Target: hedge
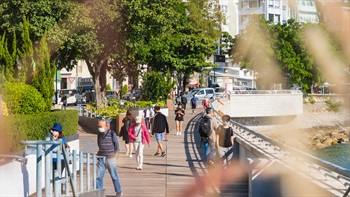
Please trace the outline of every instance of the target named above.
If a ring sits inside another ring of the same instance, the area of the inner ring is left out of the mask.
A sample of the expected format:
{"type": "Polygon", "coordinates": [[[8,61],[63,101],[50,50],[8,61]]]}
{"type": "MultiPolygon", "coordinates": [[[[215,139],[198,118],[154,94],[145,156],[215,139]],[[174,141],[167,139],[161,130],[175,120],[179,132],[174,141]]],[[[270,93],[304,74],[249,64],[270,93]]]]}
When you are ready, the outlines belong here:
{"type": "Polygon", "coordinates": [[[10,114],[36,114],[44,112],[46,109],[47,104],[46,104],[44,99],[39,91],[32,86],[26,84],[20,83],[5,83],[1,88],[1,93],[3,97],[3,99],[7,106],[8,112],[10,114]]]}
{"type": "Polygon", "coordinates": [[[1,134],[0,142],[1,146],[0,153],[5,153],[22,150],[23,146],[19,143],[22,140],[44,140],[48,132],[55,122],[62,124],[64,136],[68,136],[77,134],[78,126],[78,112],[75,110],[61,110],[63,111],[46,112],[38,114],[24,115],[18,115],[2,116],[0,120],[0,136],[1,134]]]}

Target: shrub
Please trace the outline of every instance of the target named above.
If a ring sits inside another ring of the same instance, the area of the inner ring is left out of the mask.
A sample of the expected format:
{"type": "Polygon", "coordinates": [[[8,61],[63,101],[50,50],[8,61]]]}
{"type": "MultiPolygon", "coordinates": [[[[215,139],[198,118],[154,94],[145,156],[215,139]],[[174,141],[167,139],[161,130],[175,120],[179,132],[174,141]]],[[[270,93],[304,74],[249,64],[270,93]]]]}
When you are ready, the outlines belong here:
{"type": "Polygon", "coordinates": [[[97,110],[96,109],[96,113],[102,116],[106,116],[110,117],[110,119],[116,118],[117,117],[119,113],[123,113],[126,112],[126,109],[123,109],[123,110],[118,107],[114,107],[116,106],[113,107],[101,108],[97,110]]]}
{"type": "Polygon", "coordinates": [[[327,105],[327,110],[330,111],[338,112],[341,111],[341,107],[342,105],[340,101],[336,101],[335,99],[331,97],[332,98],[328,98],[325,102],[327,105]]]}
{"type": "Polygon", "coordinates": [[[75,110],[62,110],[64,111],[46,112],[38,114],[18,115],[13,115],[2,117],[0,120],[0,132],[1,136],[0,140],[2,147],[0,150],[0,153],[6,153],[21,150],[23,147],[18,143],[22,140],[44,140],[48,132],[55,122],[62,124],[63,128],[63,132],[65,136],[69,136],[77,133],[78,125],[78,112],[75,110]]]}
{"type": "Polygon", "coordinates": [[[315,104],[316,102],[316,100],[311,96],[310,95],[308,99],[311,104],[315,104]]]}
{"type": "Polygon", "coordinates": [[[112,90],[111,85],[109,84],[106,85],[106,90],[112,90]]]}
{"type": "MultiPolygon", "coordinates": [[[[123,95],[127,93],[128,93],[128,86],[126,85],[124,85],[122,89],[122,95],[123,95]]],[[[120,96],[121,96],[121,95],[120,94],[120,96]]]]}
{"type": "Polygon", "coordinates": [[[46,109],[46,104],[40,92],[33,87],[32,86],[21,83],[6,83],[2,86],[1,90],[1,94],[2,92],[4,102],[7,104],[8,113],[11,114],[34,114],[44,112],[46,109]]]}

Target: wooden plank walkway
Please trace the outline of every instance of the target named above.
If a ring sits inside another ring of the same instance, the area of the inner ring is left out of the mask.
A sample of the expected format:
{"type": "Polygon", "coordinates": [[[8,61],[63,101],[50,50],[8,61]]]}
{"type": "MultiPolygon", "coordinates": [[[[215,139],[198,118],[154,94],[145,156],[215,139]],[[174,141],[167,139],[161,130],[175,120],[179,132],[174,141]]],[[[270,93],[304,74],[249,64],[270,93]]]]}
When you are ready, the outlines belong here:
{"type": "MultiPolygon", "coordinates": [[[[194,188],[188,188],[197,184],[197,188],[193,189],[198,190],[203,183],[203,179],[200,178],[208,172],[204,163],[205,159],[204,147],[200,147],[200,137],[197,131],[197,121],[202,117],[201,113],[202,109],[197,109],[197,114],[192,115],[191,110],[187,108],[183,127],[184,131],[181,136],[176,136],[175,117],[173,111],[169,111],[168,121],[170,128],[170,134],[166,135],[167,140],[163,142],[165,148],[167,153],[166,157],[159,157],[153,156],[157,149],[157,144],[154,137],[151,137],[151,147],[145,146],[144,151],[144,161],[143,170],[136,170],[137,165],[135,157],[129,158],[125,153],[125,148],[124,143],[119,137],[118,141],[121,149],[119,157],[117,161],[117,170],[124,196],[136,197],[140,196],[145,197],[162,197],[189,196],[183,193],[185,190],[190,191],[194,188]]],[[[248,186],[246,181],[238,183],[227,188],[227,183],[225,188],[221,188],[221,194],[216,186],[208,188],[202,196],[247,196],[248,186]]],[[[81,151],[92,153],[96,153],[98,149],[95,134],[88,134],[92,131],[79,130],[81,151]]],[[[115,194],[111,179],[107,170],[104,180],[105,195],[110,197],[115,196],[115,194]]],[[[194,192],[196,197],[198,193],[194,192]]]]}

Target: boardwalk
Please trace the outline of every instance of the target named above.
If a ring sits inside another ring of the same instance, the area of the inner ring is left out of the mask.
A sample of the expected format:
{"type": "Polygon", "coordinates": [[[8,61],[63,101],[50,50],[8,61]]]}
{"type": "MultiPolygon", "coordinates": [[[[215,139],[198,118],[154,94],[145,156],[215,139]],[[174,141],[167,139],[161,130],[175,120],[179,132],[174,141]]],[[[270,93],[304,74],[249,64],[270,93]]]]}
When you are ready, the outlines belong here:
{"type": "MultiPolygon", "coordinates": [[[[121,151],[117,163],[117,169],[124,196],[153,196],[180,196],[185,188],[194,183],[197,177],[205,174],[204,157],[204,149],[200,147],[200,138],[195,128],[197,120],[202,116],[198,112],[193,116],[188,108],[186,117],[185,115],[184,130],[182,136],[176,136],[174,116],[172,111],[169,112],[168,120],[170,128],[170,134],[166,136],[168,140],[163,143],[167,153],[166,157],[157,157],[153,155],[156,152],[157,144],[154,137],[151,138],[151,147],[145,146],[144,153],[144,165],[142,171],[136,170],[136,163],[135,158],[130,158],[125,155],[125,149],[123,141],[119,138],[121,151]]],[[[81,149],[85,152],[95,153],[97,151],[96,136],[80,130],[80,137],[81,149]]],[[[105,192],[106,196],[114,196],[115,194],[111,180],[107,172],[104,181],[105,192]]]]}

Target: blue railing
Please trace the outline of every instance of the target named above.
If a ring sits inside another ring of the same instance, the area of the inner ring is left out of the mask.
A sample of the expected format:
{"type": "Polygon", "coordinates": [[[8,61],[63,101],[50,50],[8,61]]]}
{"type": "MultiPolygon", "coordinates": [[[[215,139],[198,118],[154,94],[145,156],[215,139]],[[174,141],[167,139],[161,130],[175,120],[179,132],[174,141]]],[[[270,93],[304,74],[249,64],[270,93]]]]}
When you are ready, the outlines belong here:
{"type": "Polygon", "coordinates": [[[48,139],[43,141],[22,141],[21,143],[26,146],[25,153],[26,155],[31,154],[36,154],[36,196],[39,197],[43,196],[42,191],[43,186],[42,181],[43,176],[45,176],[45,196],[60,196],[62,193],[62,184],[65,185],[64,194],[67,195],[77,196],[77,173],[79,169],[79,193],[90,192],[88,191],[96,190],[96,179],[97,169],[96,164],[97,158],[105,158],[91,153],[83,153],[81,150],[79,153],[74,149],[71,154],[69,150],[61,140],[57,141],[51,141],[48,139]],[[62,167],[61,162],[57,162],[57,169],[53,172],[52,152],[57,150],[57,161],[64,161],[65,166],[64,171],[66,176],[62,176],[62,167]],[[90,165],[93,165],[93,169],[92,173],[93,179],[93,185],[91,189],[91,175],[90,165]],[[45,175],[42,174],[43,165],[43,161],[45,161],[45,175]],[[84,164],[86,168],[86,181],[84,181],[84,164]],[[72,168],[72,173],[70,169],[70,163],[72,168]]]}

